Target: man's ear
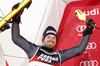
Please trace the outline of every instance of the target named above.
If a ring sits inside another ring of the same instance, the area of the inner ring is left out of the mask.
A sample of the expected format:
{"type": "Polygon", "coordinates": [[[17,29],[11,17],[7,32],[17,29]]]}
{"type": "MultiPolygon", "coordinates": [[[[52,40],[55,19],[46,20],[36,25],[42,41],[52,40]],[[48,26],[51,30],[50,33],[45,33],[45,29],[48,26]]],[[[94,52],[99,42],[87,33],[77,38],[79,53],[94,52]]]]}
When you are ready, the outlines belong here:
{"type": "Polygon", "coordinates": [[[42,45],[44,45],[44,39],[42,42],[42,45]]]}

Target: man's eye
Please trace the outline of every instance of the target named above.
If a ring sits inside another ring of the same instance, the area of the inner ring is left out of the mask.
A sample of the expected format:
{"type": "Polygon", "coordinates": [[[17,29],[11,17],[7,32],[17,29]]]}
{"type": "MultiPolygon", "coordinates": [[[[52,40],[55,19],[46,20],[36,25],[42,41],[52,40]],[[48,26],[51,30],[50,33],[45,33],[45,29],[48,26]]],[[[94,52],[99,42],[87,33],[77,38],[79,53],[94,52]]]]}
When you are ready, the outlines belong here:
{"type": "Polygon", "coordinates": [[[53,37],[53,39],[56,39],[56,37],[53,37]]]}

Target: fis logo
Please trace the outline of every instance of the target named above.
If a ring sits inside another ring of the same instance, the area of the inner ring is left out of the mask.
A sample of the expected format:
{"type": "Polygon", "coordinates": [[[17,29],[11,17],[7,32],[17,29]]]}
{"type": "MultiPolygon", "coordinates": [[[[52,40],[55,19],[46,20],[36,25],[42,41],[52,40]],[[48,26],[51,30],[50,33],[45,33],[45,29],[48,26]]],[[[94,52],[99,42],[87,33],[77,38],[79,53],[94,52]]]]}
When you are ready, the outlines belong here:
{"type": "Polygon", "coordinates": [[[98,61],[96,60],[91,60],[89,61],[82,61],[80,62],[80,66],[98,66],[98,61]]]}

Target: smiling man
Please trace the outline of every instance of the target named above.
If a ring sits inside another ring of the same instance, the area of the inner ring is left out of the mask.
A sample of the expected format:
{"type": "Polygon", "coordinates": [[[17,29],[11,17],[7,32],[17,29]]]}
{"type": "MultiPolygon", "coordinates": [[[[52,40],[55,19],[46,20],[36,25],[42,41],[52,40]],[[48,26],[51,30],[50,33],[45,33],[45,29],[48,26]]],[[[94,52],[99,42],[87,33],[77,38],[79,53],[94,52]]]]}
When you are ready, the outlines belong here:
{"type": "MultiPolygon", "coordinates": [[[[57,39],[57,32],[52,26],[48,26],[43,33],[43,35],[42,39],[43,45],[41,46],[39,46],[26,40],[25,38],[20,35],[19,25],[21,18],[21,16],[20,16],[23,11],[24,10],[20,11],[17,15],[16,14],[14,18],[13,16],[12,22],[13,20],[12,29],[12,39],[14,43],[24,50],[27,54],[29,59],[30,65],[31,66],[61,66],[61,64],[70,59],[76,56],[78,56],[82,54],[85,50],[90,38],[90,36],[93,32],[94,27],[90,24],[95,24],[95,23],[92,19],[88,19],[86,22],[86,26],[87,26],[84,32],[83,33],[83,37],[78,45],[79,46],[71,47],[73,48],[57,51],[53,51],[54,46],[56,45],[57,39]]],[[[15,6],[12,8],[16,7],[16,4],[15,6]]],[[[18,4],[17,6],[18,7],[18,4]]],[[[67,42],[66,43],[67,45],[67,42]]]]}
{"type": "Polygon", "coordinates": [[[50,48],[54,48],[55,45],[57,40],[57,33],[55,29],[51,26],[48,26],[50,27],[46,27],[48,28],[44,31],[42,41],[43,41],[43,45],[46,47],[50,48]]]}

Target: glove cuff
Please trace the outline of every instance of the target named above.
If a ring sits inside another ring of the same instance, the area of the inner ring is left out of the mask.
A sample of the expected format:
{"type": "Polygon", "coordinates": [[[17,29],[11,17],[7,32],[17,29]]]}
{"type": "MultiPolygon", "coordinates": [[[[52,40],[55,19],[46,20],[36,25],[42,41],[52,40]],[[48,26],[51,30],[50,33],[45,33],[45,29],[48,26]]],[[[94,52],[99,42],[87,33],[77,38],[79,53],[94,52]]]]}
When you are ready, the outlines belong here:
{"type": "Polygon", "coordinates": [[[19,17],[14,17],[13,20],[15,23],[20,23],[21,22],[20,18],[21,19],[20,15],[19,17]]]}
{"type": "Polygon", "coordinates": [[[83,32],[83,36],[85,36],[93,33],[93,31],[90,31],[86,30],[84,31],[83,32]]]}

